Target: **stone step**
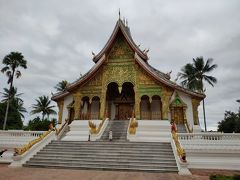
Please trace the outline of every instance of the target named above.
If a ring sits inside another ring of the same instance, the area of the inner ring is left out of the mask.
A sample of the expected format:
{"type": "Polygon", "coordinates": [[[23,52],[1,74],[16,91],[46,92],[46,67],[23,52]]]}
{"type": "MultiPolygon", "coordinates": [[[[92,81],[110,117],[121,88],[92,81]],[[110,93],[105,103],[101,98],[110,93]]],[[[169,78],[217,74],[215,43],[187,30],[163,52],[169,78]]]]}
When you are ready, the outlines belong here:
{"type": "Polygon", "coordinates": [[[110,120],[100,139],[100,140],[97,141],[108,141],[109,139],[109,131],[111,130],[113,135],[112,138],[113,140],[122,141],[127,141],[127,131],[129,123],[129,120],[124,121],[118,120],[119,121],[111,120],[110,120]]]}
{"type": "Polygon", "coordinates": [[[85,165],[65,164],[52,164],[34,163],[27,163],[29,164],[24,164],[25,167],[38,167],[55,168],[63,168],[80,169],[86,169],[103,170],[109,170],[126,171],[141,171],[158,172],[178,172],[177,168],[166,168],[162,167],[162,168],[159,167],[155,168],[135,167],[111,167],[102,165],[101,167],[97,165],[98,166],[90,165],[85,165]]]}
{"type": "Polygon", "coordinates": [[[174,158],[173,154],[170,153],[168,154],[160,153],[162,154],[147,154],[137,153],[121,154],[114,152],[111,153],[107,152],[97,152],[93,154],[94,153],[82,152],[74,152],[70,153],[60,152],[56,152],[50,151],[52,152],[46,151],[41,150],[41,151],[37,153],[37,157],[39,155],[44,155],[42,156],[48,155],[55,156],[53,157],[64,156],[78,156],[80,157],[85,156],[89,157],[92,156],[104,156],[111,157],[116,158],[114,157],[119,157],[120,154],[122,158],[123,157],[133,157],[140,158],[144,157],[153,158],[163,158],[163,157],[175,159],[174,158]]]}
{"type": "MultiPolygon", "coordinates": [[[[41,162],[58,163],[77,163],[81,164],[90,163],[99,163],[103,164],[108,163],[116,163],[116,160],[108,159],[90,159],[70,158],[51,158],[47,157],[49,158],[33,158],[32,157],[31,162],[41,162]]],[[[173,161],[166,161],[142,160],[134,160],[122,159],[118,159],[117,163],[118,165],[127,164],[138,164],[140,163],[146,165],[157,165],[162,166],[160,165],[171,166],[176,166],[176,163],[173,161]]]]}
{"type": "MultiPolygon", "coordinates": [[[[168,150],[159,151],[155,150],[150,151],[148,150],[138,150],[137,152],[131,151],[133,150],[123,149],[118,149],[120,150],[115,150],[115,153],[123,154],[128,153],[128,154],[141,153],[148,154],[152,153],[151,154],[155,153],[156,154],[161,153],[168,154],[172,154],[172,152],[168,150]]],[[[60,149],[62,152],[66,153],[70,153],[81,152],[81,153],[85,152],[94,153],[99,152],[99,149],[76,149],[70,150],[72,149],[66,149],[62,150],[60,149]]],[[[50,152],[50,151],[54,152],[59,151],[59,149],[49,148],[47,149],[40,150],[44,152],[45,151],[50,152]]],[[[109,151],[108,149],[101,149],[101,152],[108,152],[110,155],[112,152],[113,151],[109,151]]]]}
{"type": "Polygon", "coordinates": [[[117,162],[114,162],[106,164],[103,162],[72,162],[60,161],[54,162],[44,161],[38,162],[40,161],[33,161],[25,163],[28,164],[36,163],[43,164],[50,164],[73,165],[88,165],[95,166],[116,167],[123,167],[121,168],[128,167],[133,167],[137,168],[138,167],[153,168],[157,168],[161,167],[168,168],[174,168],[178,167],[176,165],[166,164],[147,164],[146,163],[142,164],[137,163],[125,162],[121,163],[117,162]]]}
{"type": "MultiPolygon", "coordinates": [[[[160,153],[161,152],[168,152],[171,150],[168,148],[162,147],[158,149],[156,149],[145,147],[140,148],[138,147],[116,147],[100,146],[101,148],[101,150],[108,150],[115,151],[122,150],[139,151],[145,151],[156,152],[160,153]]],[[[45,149],[52,150],[50,149],[59,150],[63,150],[61,151],[67,150],[67,151],[69,150],[73,151],[71,150],[98,150],[99,152],[99,147],[91,146],[82,146],[78,147],[74,146],[60,146],[48,145],[45,149]]]]}
{"type": "Polygon", "coordinates": [[[51,144],[58,143],[63,144],[61,143],[68,144],[87,144],[87,145],[91,144],[95,145],[96,144],[103,144],[104,146],[108,144],[121,145],[141,145],[145,146],[150,145],[154,146],[163,145],[167,145],[171,147],[170,143],[166,142],[154,142],[156,143],[148,142],[100,142],[102,143],[98,142],[89,142],[73,141],[64,141],[55,140],[51,141],[51,144]]]}
{"type": "MultiPolygon", "coordinates": [[[[96,144],[67,144],[69,143],[63,144],[53,144],[53,143],[46,146],[47,147],[61,147],[63,148],[68,147],[66,148],[73,147],[80,147],[78,148],[85,147],[97,147],[95,148],[103,147],[107,147],[112,148],[119,147],[119,145],[111,144],[98,144],[100,143],[96,144]]],[[[150,149],[157,148],[169,148],[167,149],[171,150],[171,146],[169,145],[170,146],[162,145],[155,145],[157,146],[150,145],[146,146],[138,145],[120,145],[121,147],[132,148],[146,148],[150,149]]]]}
{"type": "Polygon", "coordinates": [[[103,155],[99,156],[90,154],[84,155],[86,154],[81,155],[61,154],[62,155],[46,154],[38,154],[33,156],[34,159],[71,159],[73,158],[79,160],[83,160],[87,159],[87,160],[91,159],[91,160],[95,159],[100,160],[110,160],[114,161],[121,160],[128,160],[133,161],[131,160],[146,161],[154,161],[175,162],[175,158],[174,158],[171,156],[153,156],[149,157],[143,156],[121,156],[121,157],[116,155],[114,156],[103,155]]]}

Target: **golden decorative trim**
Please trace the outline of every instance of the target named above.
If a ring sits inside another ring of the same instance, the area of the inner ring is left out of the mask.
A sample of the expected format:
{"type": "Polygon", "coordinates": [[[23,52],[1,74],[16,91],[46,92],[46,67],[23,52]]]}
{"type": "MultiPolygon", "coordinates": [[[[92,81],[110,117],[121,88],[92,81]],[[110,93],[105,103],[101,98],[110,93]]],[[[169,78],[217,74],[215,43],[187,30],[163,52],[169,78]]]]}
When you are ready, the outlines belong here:
{"type": "Polygon", "coordinates": [[[130,123],[129,130],[129,134],[136,134],[136,128],[138,127],[138,123],[136,119],[137,118],[131,118],[130,123]]]}
{"type": "Polygon", "coordinates": [[[59,111],[58,114],[58,123],[61,124],[62,122],[63,109],[64,105],[64,100],[60,100],[62,101],[58,101],[57,103],[59,111]]]}
{"type": "Polygon", "coordinates": [[[96,123],[95,125],[92,121],[88,121],[88,124],[90,129],[90,133],[93,134],[98,134],[100,131],[105,121],[105,120],[106,119],[102,120],[98,127],[96,127],[96,123]]]}
{"type": "Polygon", "coordinates": [[[176,127],[176,124],[173,122],[171,122],[171,128],[172,136],[173,140],[174,140],[178,155],[179,156],[181,161],[183,162],[187,162],[186,159],[186,154],[184,149],[182,148],[178,138],[176,127]]]}
{"type": "Polygon", "coordinates": [[[200,105],[200,101],[202,101],[197,99],[192,99],[192,107],[193,115],[194,125],[199,125],[199,121],[198,110],[198,106],[200,105]]]}

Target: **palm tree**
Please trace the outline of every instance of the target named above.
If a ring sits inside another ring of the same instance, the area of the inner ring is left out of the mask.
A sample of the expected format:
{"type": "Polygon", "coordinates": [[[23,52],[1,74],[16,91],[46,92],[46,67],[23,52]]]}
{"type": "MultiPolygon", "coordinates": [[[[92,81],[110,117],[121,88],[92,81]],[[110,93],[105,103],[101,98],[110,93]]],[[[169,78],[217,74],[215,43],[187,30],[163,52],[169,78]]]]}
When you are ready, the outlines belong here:
{"type": "MultiPolygon", "coordinates": [[[[212,66],[213,59],[211,58],[207,59],[206,65],[203,58],[204,57],[197,57],[195,60],[193,57],[193,62],[192,64],[188,64],[184,66],[179,74],[180,78],[183,79],[182,84],[185,87],[198,92],[204,93],[204,84],[203,82],[205,81],[212,86],[217,83],[217,79],[215,77],[207,75],[207,74],[211,72],[218,67],[216,66],[218,65],[214,64],[212,66]]],[[[205,103],[203,98],[203,111],[204,119],[205,131],[207,131],[206,122],[205,107],[205,103]]]]}
{"type": "Polygon", "coordinates": [[[20,99],[16,99],[12,101],[13,107],[14,105],[16,109],[19,113],[22,118],[24,118],[24,114],[22,114],[27,112],[26,108],[23,107],[23,103],[24,105],[23,101],[19,100],[20,99]]]}
{"type": "Polygon", "coordinates": [[[52,109],[56,106],[50,106],[51,101],[48,96],[40,96],[40,98],[39,96],[37,100],[36,98],[37,103],[32,105],[33,111],[32,109],[31,114],[43,113],[42,114],[42,119],[43,121],[46,114],[49,117],[50,114],[56,114],[56,111],[52,109]]]}
{"type": "MultiPolygon", "coordinates": [[[[6,73],[6,74],[8,78],[8,84],[10,84],[9,92],[12,89],[13,85],[13,83],[14,77],[19,78],[21,75],[20,69],[19,71],[18,68],[22,68],[26,69],[27,67],[27,61],[25,60],[23,55],[19,52],[11,52],[11,53],[5,56],[2,63],[5,65],[1,70],[2,73],[6,73]]],[[[8,115],[9,105],[10,101],[9,103],[10,96],[8,99],[7,106],[5,114],[3,129],[4,131],[6,127],[6,125],[8,115]]]]}
{"type": "Polygon", "coordinates": [[[68,81],[64,80],[63,80],[59,82],[58,83],[55,87],[55,89],[59,92],[63,92],[66,88],[68,84],[68,81]]]}
{"type": "Polygon", "coordinates": [[[181,70],[183,72],[178,73],[178,77],[179,75],[180,79],[184,79],[183,80],[181,83],[182,86],[189,89],[196,91],[200,90],[199,89],[199,84],[195,77],[195,69],[192,64],[189,63],[185,65],[181,70]]]}
{"type": "Polygon", "coordinates": [[[19,93],[18,95],[17,90],[18,89],[13,86],[11,90],[10,90],[6,88],[4,88],[4,92],[0,92],[3,96],[2,103],[7,103],[9,99],[10,104],[14,106],[19,113],[22,118],[24,118],[23,112],[24,113],[28,111],[23,107],[23,100],[19,97],[24,93],[19,93]]]}
{"type": "Polygon", "coordinates": [[[17,88],[16,88],[13,86],[10,90],[6,88],[3,88],[4,92],[0,92],[2,95],[2,102],[5,103],[9,100],[11,102],[13,100],[22,101],[23,103],[23,100],[19,97],[24,93],[21,93],[17,94],[17,88]]]}

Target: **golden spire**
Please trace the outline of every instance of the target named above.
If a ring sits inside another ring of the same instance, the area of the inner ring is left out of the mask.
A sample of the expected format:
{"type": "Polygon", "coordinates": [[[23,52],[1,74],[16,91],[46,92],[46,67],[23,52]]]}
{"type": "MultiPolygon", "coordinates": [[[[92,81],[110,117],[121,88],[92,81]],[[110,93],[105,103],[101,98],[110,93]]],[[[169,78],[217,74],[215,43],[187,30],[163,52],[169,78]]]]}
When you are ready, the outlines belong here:
{"type": "Polygon", "coordinates": [[[119,19],[121,19],[121,15],[120,8],[119,9],[119,19]]]}

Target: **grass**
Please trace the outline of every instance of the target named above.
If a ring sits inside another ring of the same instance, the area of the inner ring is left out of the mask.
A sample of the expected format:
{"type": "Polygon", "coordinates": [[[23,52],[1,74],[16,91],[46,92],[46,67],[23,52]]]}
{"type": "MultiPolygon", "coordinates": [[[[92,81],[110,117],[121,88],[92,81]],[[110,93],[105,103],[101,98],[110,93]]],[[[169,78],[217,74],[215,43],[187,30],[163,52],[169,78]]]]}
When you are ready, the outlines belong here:
{"type": "Polygon", "coordinates": [[[229,176],[221,175],[211,175],[210,178],[210,180],[240,180],[240,175],[229,176]]]}

